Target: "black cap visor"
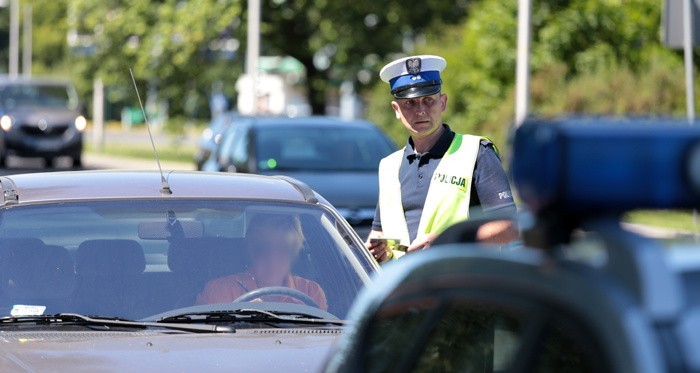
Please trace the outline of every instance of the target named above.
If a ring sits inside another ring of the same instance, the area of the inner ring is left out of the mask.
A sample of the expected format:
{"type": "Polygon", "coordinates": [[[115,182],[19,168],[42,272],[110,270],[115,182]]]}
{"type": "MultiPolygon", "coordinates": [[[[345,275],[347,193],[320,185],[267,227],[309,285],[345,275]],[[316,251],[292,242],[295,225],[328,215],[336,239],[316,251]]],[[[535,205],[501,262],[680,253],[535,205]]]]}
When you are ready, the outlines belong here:
{"type": "Polygon", "coordinates": [[[441,92],[441,81],[432,81],[428,82],[418,83],[414,85],[404,86],[392,91],[393,96],[400,99],[415,98],[419,97],[432,95],[441,92]]]}

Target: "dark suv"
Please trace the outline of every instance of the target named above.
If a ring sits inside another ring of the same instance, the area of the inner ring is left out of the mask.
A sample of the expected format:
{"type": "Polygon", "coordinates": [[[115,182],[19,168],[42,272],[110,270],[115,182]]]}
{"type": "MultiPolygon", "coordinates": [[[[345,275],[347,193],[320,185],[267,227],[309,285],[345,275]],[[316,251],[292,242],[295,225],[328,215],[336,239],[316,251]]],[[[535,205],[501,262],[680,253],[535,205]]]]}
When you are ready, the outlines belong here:
{"type": "Polygon", "coordinates": [[[4,166],[9,155],[25,157],[42,157],[49,168],[53,165],[54,157],[67,156],[71,158],[73,166],[81,166],[82,144],[82,134],[86,127],[86,120],[81,114],[81,106],[72,83],[63,80],[41,79],[12,79],[2,78],[0,82],[0,125],[2,137],[0,144],[0,164],[4,166]]]}

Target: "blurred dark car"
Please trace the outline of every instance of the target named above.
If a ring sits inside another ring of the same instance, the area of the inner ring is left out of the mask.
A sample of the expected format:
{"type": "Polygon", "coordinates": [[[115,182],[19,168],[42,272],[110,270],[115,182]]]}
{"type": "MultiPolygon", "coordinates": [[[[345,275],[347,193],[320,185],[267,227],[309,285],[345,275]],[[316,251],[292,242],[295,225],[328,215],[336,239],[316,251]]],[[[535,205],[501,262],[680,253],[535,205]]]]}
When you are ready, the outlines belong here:
{"type": "Polygon", "coordinates": [[[379,267],[352,229],[325,199],[298,181],[289,178],[200,172],[168,172],[164,181],[157,171],[75,171],[15,175],[0,178],[0,323],[0,372],[63,372],[276,371],[295,372],[318,371],[329,348],[342,333],[343,321],[355,296],[379,267]],[[276,223],[294,221],[294,233],[287,227],[276,223]],[[268,219],[265,236],[255,235],[268,219]]]}
{"type": "Polygon", "coordinates": [[[71,158],[73,166],[81,166],[82,162],[83,133],[87,124],[86,120],[81,114],[82,109],[75,89],[69,81],[45,78],[17,79],[1,78],[0,83],[0,125],[2,137],[0,141],[0,165],[5,165],[8,156],[39,157],[44,159],[47,167],[51,167],[56,157],[67,156],[71,158]]]}
{"type": "Polygon", "coordinates": [[[700,248],[694,236],[670,241],[643,235],[619,222],[623,213],[633,209],[690,209],[700,204],[700,128],[687,126],[687,122],[639,123],[602,119],[584,121],[528,122],[516,131],[511,168],[514,184],[527,210],[514,218],[522,225],[522,243],[516,248],[474,242],[475,230],[490,218],[456,224],[438,237],[430,249],[389,264],[360,295],[350,312],[351,321],[324,369],[329,372],[389,372],[432,371],[503,372],[700,372],[700,248]]]}
{"type": "Polygon", "coordinates": [[[229,111],[223,113],[211,121],[207,127],[203,131],[199,139],[198,149],[194,159],[197,170],[202,170],[205,162],[210,158],[212,154],[216,152],[216,149],[223,138],[223,134],[234,121],[238,114],[234,111],[229,111]]]}
{"type": "Polygon", "coordinates": [[[391,140],[372,123],[358,120],[347,121],[336,118],[319,116],[294,118],[280,117],[241,117],[236,119],[236,125],[229,128],[217,150],[202,169],[206,171],[222,171],[271,175],[287,175],[302,181],[325,197],[350,223],[362,238],[369,232],[378,197],[378,184],[377,173],[379,161],[397,148],[391,140]]]}

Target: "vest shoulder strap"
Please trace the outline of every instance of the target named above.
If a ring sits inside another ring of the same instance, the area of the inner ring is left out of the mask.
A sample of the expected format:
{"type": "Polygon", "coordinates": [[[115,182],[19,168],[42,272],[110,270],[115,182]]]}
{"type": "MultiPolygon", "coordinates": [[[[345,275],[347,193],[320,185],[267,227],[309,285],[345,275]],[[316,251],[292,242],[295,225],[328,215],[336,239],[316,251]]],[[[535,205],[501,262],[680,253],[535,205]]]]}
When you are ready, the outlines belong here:
{"type": "Polygon", "coordinates": [[[401,194],[401,188],[399,176],[399,172],[405,147],[380,160],[379,171],[379,193],[380,217],[382,226],[382,230],[386,237],[391,238],[398,239],[401,244],[407,246],[410,244],[409,234],[402,203],[401,194]]]}

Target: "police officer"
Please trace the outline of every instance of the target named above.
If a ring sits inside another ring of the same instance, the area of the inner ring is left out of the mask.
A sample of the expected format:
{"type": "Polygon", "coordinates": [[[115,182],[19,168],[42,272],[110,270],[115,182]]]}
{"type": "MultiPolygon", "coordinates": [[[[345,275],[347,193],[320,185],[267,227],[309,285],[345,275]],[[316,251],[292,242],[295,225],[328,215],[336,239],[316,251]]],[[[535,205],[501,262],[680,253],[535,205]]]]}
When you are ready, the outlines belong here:
{"type": "MultiPolygon", "coordinates": [[[[403,250],[410,252],[427,248],[437,235],[454,223],[465,220],[469,217],[470,207],[479,205],[483,211],[507,211],[516,209],[507,178],[494,145],[486,138],[453,132],[448,125],[442,123],[442,114],[446,109],[447,95],[440,90],[442,82],[440,74],[446,66],[446,60],[437,56],[421,55],[398,59],[384,66],[380,72],[380,79],[389,83],[394,100],[390,103],[396,116],[407,130],[409,137],[405,147],[383,159],[379,167],[379,199],[371,231],[365,244],[380,264],[403,255],[403,250]],[[395,239],[399,242],[377,240],[377,238],[395,239]]],[[[479,240],[489,242],[507,242],[517,237],[517,230],[510,221],[495,221],[481,226],[477,234],[479,240]]]]}

